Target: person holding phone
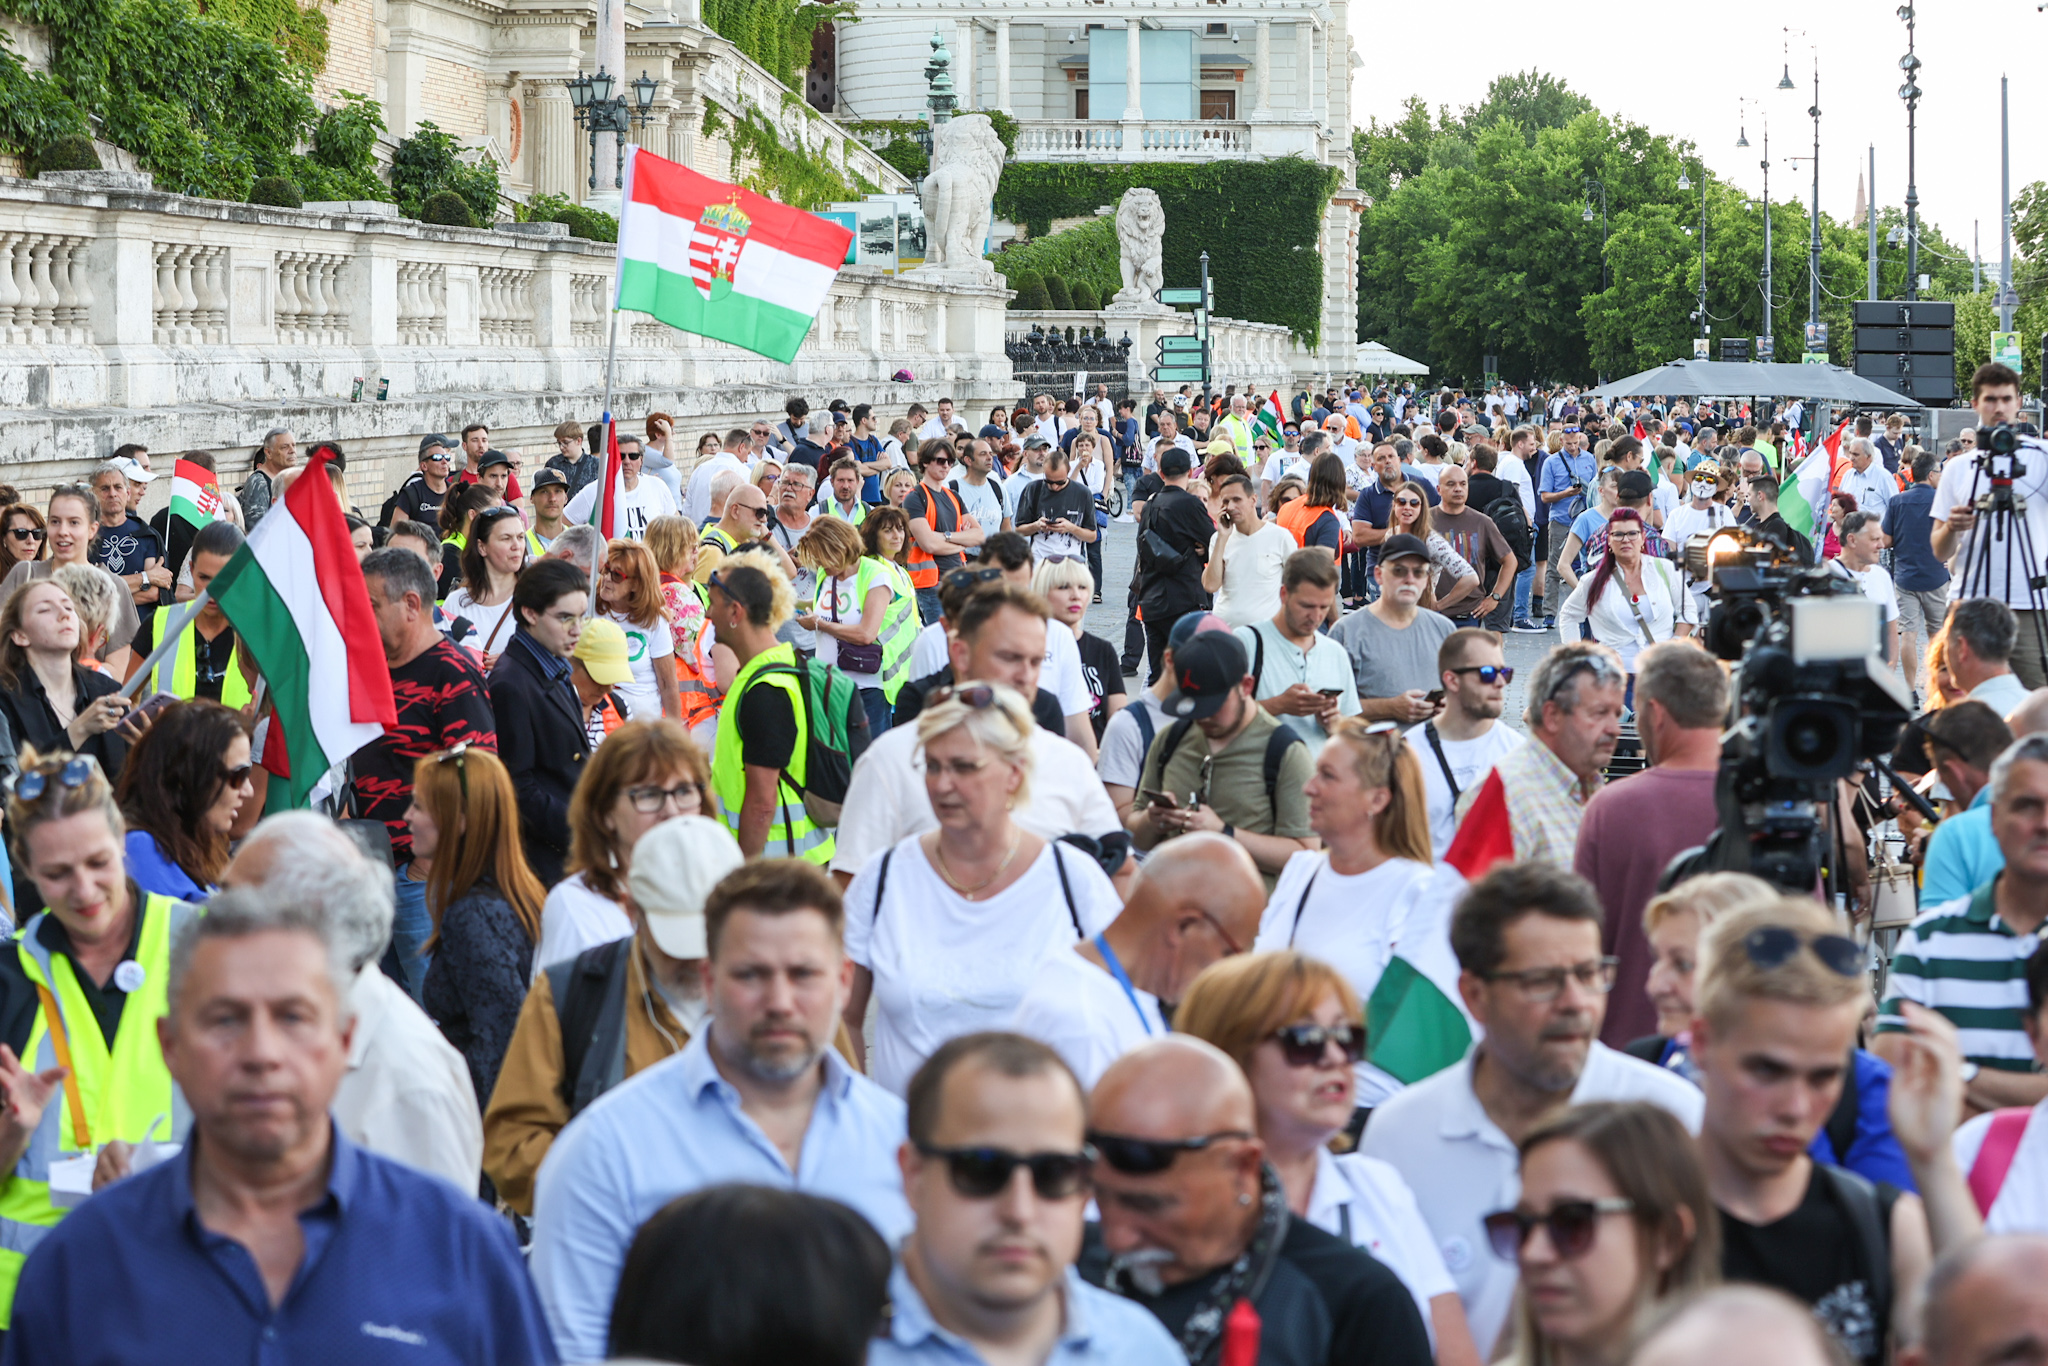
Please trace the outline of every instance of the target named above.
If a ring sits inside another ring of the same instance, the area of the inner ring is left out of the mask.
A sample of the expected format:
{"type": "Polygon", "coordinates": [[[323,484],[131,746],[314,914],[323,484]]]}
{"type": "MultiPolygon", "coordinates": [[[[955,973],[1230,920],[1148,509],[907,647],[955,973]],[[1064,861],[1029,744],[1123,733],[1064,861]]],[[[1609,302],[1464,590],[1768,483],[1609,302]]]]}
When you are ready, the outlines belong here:
{"type": "Polygon", "coordinates": [[[1279,610],[1270,619],[1239,627],[1236,633],[1252,658],[1253,699],[1312,744],[1321,744],[1342,716],[1358,715],[1360,706],[1350,658],[1343,645],[1318,630],[1336,601],[1339,573],[1337,563],[1318,546],[1294,550],[1282,564],[1279,610]]]}

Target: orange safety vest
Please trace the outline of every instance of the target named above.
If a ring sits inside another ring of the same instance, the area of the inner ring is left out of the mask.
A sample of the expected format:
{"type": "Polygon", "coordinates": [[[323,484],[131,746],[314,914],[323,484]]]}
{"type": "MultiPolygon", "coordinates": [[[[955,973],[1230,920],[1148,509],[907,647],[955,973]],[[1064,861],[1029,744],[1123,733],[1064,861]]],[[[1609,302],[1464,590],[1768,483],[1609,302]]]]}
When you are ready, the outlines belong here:
{"type": "Polygon", "coordinates": [[[1275,517],[1275,521],[1292,535],[1298,546],[1305,546],[1307,533],[1324,514],[1335,512],[1331,507],[1311,507],[1304,498],[1298,498],[1285,505],[1275,517]]]}
{"type": "MultiPolygon", "coordinates": [[[[908,541],[905,558],[913,587],[919,589],[934,588],[938,585],[939,575],[935,557],[921,548],[913,534],[908,541]]],[[[964,506],[956,494],[949,488],[942,486],[936,491],[944,493],[953,504],[956,512],[955,528],[965,515],[964,506]]],[[[929,512],[933,490],[921,482],[919,486],[925,493],[929,512]]],[[[941,530],[935,525],[931,528],[935,531],[941,530]]]]}
{"type": "MultiPolygon", "coordinates": [[[[682,724],[688,729],[717,714],[723,697],[716,683],[712,659],[713,643],[709,623],[700,617],[699,627],[693,639],[685,640],[679,627],[674,657],[682,724]]],[[[672,582],[684,593],[693,595],[701,605],[703,597],[703,589],[688,581],[672,580],[664,574],[664,589],[670,587],[672,582]]],[[[671,624],[680,627],[675,617],[671,617],[671,624]]]]}

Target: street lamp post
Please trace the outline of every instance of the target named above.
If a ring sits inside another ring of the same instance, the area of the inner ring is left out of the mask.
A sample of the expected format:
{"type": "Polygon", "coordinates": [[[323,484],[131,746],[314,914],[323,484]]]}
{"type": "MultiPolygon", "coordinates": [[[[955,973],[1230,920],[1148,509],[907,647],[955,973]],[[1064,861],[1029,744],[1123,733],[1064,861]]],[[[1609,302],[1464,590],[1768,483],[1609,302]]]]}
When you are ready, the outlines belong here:
{"type": "Polygon", "coordinates": [[[588,189],[594,194],[598,189],[597,152],[599,135],[607,132],[617,134],[614,188],[622,190],[625,139],[635,124],[644,125],[652,113],[652,103],[660,85],[644,71],[630,85],[632,96],[630,103],[624,93],[615,94],[616,78],[600,66],[594,75],[582,75],[566,80],[577,122],[588,130],[590,150],[588,189]]]}
{"type": "MultiPolygon", "coordinates": [[[[1699,335],[1703,342],[1709,335],[1707,300],[1707,174],[1703,157],[1698,159],[1701,171],[1700,186],[1700,217],[1699,221],[1700,265],[1696,316],[1699,326],[1699,335]]],[[[1692,188],[1682,169],[1676,186],[1682,193],[1692,188]]]]}
{"type": "Polygon", "coordinates": [[[1900,68],[1906,72],[1906,81],[1897,92],[1908,108],[1908,185],[1905,199],[1907,264],[1905,297],[1909,301],[1917,299],[1917,225],[1916,138],[1917,106],[1921,91],[1917,84],[1917,73],[1922,64],[1915,51],[1915,10],[1912,3],[1898,6],[1897,15],[1906,25],[1908,32],[1908,52],[1899,61],[1900,68]]]}
{"type": "MultiPolygon", "coordinates": [[[[1812,47],[1813,101],[1807,112],[1813,123],[1811,230],[1809,249],[1809,283],[1808,348],[1811,349],[1819,328],[1821,307],[1820,264],[1822,245],[1819,217],[1819,154],[1820,112],[1818,92],[1818,68],[1817,47],[1812,47]]],[[[1795,88],[1789,78],[1789,56],[1778,88],[1788,90],[1795,88]]],[[[1787,42],[1792,31],[1787,29],[1787,42]]]]}

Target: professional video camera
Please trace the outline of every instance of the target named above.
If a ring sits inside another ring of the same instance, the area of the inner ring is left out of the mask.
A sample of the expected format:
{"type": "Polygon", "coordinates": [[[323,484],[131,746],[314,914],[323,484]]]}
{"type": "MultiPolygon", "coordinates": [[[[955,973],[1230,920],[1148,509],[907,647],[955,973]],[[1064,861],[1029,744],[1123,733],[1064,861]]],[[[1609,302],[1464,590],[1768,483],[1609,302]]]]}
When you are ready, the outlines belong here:
{"type": "Polygon", "coordinates": [[[2027,426],[2011,424],[1981,426],[1974,431],[1975,452],[1965,501],[1978,520],[1958,557],[1955,590],[1956,599],[1985,595],[2031,609],[2036,651],[2048,656],[2048,574],[2026,513],[2030,501],[2048,500],[2048,446],[2027,426]]]}
{"type": "Polygon", "coordinates": [[[1851,581],[1828,569],[1806,566],[1790,537],[1746,527],[1698,533],[1684,545],[1685,567],[1694,580],[1709,582],[1713,603],[1703,641],[1718,658],[1739,662],[1734,674],[1734,720],[1724,738],[1716,792],[1719,827],[1706,846],[1678,855],[1662,879],[1665,886],[1702,871],[1750,872],[1798,895],[1812,894],[1824,868],[1835,868],[1828,838],[1838,781],[1852,776],[1863,762],[1890,753],[1910,712],[1910,697],[1881,657],[1882,610],[1851,581]]]}

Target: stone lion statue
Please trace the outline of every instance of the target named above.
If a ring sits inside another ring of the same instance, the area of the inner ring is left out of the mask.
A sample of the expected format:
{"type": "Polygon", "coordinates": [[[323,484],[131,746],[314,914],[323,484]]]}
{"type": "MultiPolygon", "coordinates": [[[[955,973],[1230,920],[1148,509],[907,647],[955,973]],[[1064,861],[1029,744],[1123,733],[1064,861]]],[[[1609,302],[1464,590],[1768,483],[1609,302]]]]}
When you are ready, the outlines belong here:
{"type": "Polygon", "coordinates": [[[1156,192],[1148,188],[1130,188],[1121,197],[1115,217],[1115,229],[1118,240],[1123,287],[1114,298],[1114,302],[1153,305],[1155,292],[1163,287],[1162,251],[1164,227],[1163,208],[1156,192]]]}
{"type": "Polygon", "coordinates": [[[925,266],[972,271],[993,278],[993,266],[983,259],[983,248],[991,226],[992,202],[1004,161],[1003,145],[987,115],[966,113],[934,127],[930,170],[924,181],[921,196],[927,231],[925,266]]]}

